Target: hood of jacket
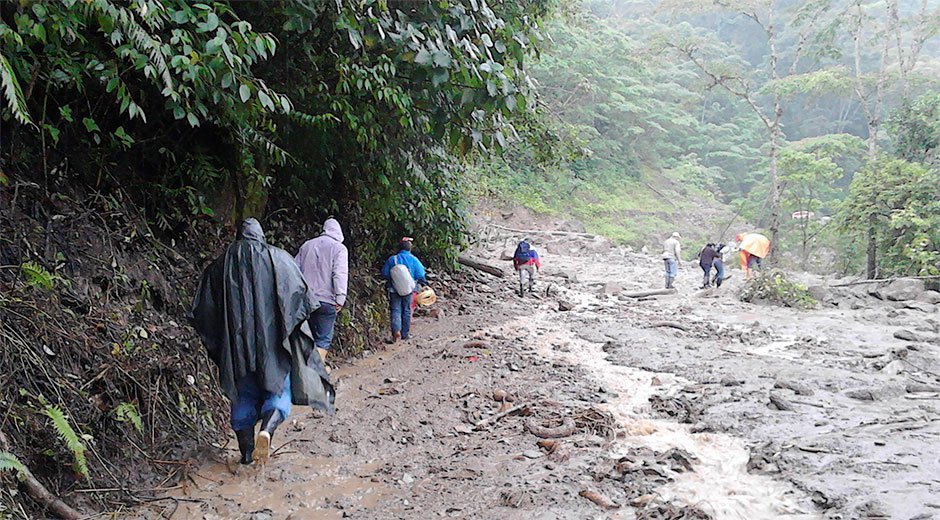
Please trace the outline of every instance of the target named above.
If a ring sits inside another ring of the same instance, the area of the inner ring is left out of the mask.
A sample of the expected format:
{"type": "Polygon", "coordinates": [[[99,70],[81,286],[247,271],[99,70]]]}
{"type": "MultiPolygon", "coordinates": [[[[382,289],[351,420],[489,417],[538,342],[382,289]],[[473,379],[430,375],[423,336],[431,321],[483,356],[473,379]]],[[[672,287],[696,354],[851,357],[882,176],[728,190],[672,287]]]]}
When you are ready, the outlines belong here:
{"type": "Polygon", "coordinates": [[[261,225],[255,218],[250,218],[243,221],[239,230],[237,237],[239,239],[258,241],[262,243],[266,243],[261,225]]]}
{"type": "Polygon", "coordinates": [[[323,234],[332,238],[336,240],[341,243],[344,241],[344,236],[341,227],[339,223],[336,219],[331,218],[326,220],[323,227],[323,234]]]}

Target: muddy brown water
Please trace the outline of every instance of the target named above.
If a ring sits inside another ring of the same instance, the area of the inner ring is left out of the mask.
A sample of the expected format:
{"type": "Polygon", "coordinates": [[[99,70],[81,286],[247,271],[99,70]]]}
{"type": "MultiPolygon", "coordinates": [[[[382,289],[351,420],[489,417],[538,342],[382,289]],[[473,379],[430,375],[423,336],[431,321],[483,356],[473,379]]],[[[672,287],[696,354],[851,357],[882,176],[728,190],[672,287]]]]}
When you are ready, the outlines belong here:
{"type": "Polygon", "coordinates": [[[661,278],[657,258],[614,252],[543,255],[548,273],[577,272],[579,283],[548,275],[539,281],[540,293],[521,299],[511,292],[512,282],[484,276],[457,301],[440,303],[447,315],[443,320],[417,319],[415,340],[337,369],[339,411],[332,418],[297,409],[275,439],[276,456],[264,467],[233,467],[234,442],[216,452],[216,460],[199,461],[184,489],[133,515],[142,518],[328,519],[333,518],[635,518],[643,506],[631,507],[630,481],[605,477],[617,459],[640,447],[662,453],[677,447],[694,457],[693,469],[643,484],[653,488],[653,503],[695,508],[717,519],[940,518],[940,394],[933,392],[940,369],[937,344],[904,342],[892,336],[899,329],[935,331],[937,316],[871,302],[869,309],[801,311],[745,304],[736,299],[737,279],[705,297],[694,288],[700,279],[698,267],[682,266],[678,295],[638,301],[602,293],[602,284],[614,281],[626,290],[655,287],[661,278]],[[570,414],[592,407],[611,413],[621,434],[613,440],[582,431],[563,441],[573,449],[569,460],[551,462],[540,453],[523,417],[509,416],[478,432],[471,425],[495,413],[498,405],[489,397],[496,388],[506,390],[539,413],[570,414]],[[695,417],[684,422],[653,409],[650,398],[691,404],[695,417]],[[621,505],[605,511],[578,494],[590,488],[621,505]],[[793,410],[779,410],[770,405],[771,392],[789,403],[793,410]],[[570,312],[558,312],[559,297],[575,304],[570,312]],[[487,342],[484,348],[463,347],[473,337],[487,342]],[[665,321],[679,322],[686,330],[653,325],[665,321]]]}

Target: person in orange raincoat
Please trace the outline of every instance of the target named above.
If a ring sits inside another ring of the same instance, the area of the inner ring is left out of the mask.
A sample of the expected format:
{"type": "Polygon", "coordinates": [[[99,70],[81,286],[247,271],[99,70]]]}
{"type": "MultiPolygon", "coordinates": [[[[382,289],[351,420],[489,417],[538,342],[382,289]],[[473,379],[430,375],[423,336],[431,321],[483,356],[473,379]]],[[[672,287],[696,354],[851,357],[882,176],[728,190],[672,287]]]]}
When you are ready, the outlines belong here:
{"type": "Polygon", "coordinates": [[[753,268],[761,268],[762,259],[768,256],[770,249],[770,240],[764,235],[757,233],[739,233],[736,237],[740,251],[741,267],[745,273],[747,278],[751,277],[753,268]]]}

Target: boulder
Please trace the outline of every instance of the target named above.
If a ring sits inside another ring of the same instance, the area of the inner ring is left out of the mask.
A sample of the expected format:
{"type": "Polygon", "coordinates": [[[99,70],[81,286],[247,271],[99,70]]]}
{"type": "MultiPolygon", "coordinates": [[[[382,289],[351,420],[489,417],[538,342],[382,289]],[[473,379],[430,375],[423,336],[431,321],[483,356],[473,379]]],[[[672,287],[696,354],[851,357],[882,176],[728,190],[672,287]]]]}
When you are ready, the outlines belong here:
{"type": "Polygon", "coordinates": [[[607,282],[602,289],[601,294],[609,296],[615,296],[621,293],[623,290],[622,286],[614,282],[607,282]]]}
{"type": "Polygon", "coordinates": [[[500,260],[505,261],[511,261],[514,257],[515,247],[508,247],[503,249],[500,255],[500,260]]]}
{"type": "Polygon", "coordinates": [[[574,308],[574,304],[568,301],[564,300],[559,300],[558,303],[558,307],[559,311],[569,311],[573,309],[574,308]]]}
{"type": "Polygon", "coordinates": [[[909,279],[898,279],[892,281],[886,285],[872,290],[870,294],[875,297],[882,300],[897,301],[905,301],[914,300],[926,290],[925,284],[923,280],[909,279]]]}
{"type": "Polygon", "coordinates": [[[931,290],[928,290],[917,296],[916,301],[935,305],[940,303],[940,292],[935,291],[931,290]]]}
{"type": "Polygon", "coordinates": [[[937,308],[936,305],[919,301],[908,301],[904,303],[904,308],[909,309],[915,310],[930,314],[936,312],[937,308]]]}

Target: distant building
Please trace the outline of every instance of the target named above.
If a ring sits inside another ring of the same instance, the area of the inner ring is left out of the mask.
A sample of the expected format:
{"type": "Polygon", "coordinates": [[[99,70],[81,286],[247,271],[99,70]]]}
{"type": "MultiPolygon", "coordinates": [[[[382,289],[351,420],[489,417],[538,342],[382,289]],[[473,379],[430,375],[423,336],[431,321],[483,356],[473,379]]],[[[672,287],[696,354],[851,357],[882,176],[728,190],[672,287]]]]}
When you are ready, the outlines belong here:
{"type": "Polygon", "coordinates": [[[815,218],[815,213],[810,211],[800,210],[802,211],[797,211],[792,213],[792,219],[796,220],[811,219],[815,218]]]}

